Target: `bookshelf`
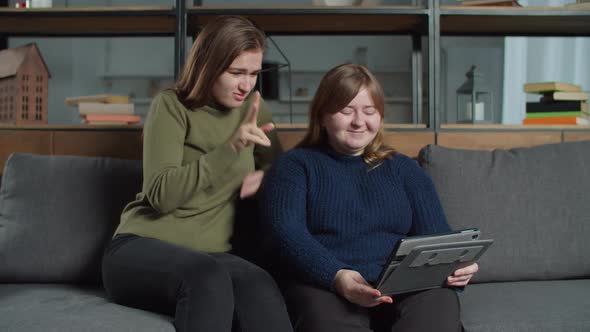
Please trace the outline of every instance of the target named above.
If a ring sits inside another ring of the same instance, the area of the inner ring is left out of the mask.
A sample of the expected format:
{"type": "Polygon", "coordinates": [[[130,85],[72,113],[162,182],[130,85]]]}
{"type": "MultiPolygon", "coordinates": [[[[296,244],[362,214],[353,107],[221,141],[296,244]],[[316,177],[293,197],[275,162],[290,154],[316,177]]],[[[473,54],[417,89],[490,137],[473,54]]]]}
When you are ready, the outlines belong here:
{"type": "Polygon", "coordinates": [[[70,37],[103,36],[175,36],[175,16],[174,7],[93,7],[91,8],[44,8],[34,9],[0,8],[0,36],[66,36],[70,37]]]}
{"type": "MultiPolygon", "coordinates": [[[[426,0],[424,6],[334,7],[219,7],[203,6],[185,7],[185,1],[176,0],[174,6],[108,7],[29,9],[0,8],[0,44],[9,37],[28,36],[53,37],[144,36],[173,36],[175,41],[173,62],[176,71],[182,66],[186,50],[185,37],[197,35],[200,26],[217,16],[227,14],[248,16],[271,35],[410,35],[413,41],[411,68],[412,89],[409,101],[412,105],[413,123],[408,126],[387,125],[387,131],[405,131],[428,132],[436,137],[439,132],[452,131],[465,131],[469,134],[488,131],[499,132],[505,131],[525,135],[535,132],[554,132],[564,137],[584,138],[590,128],[586,126],[565,127],[561,126],[512,126],[442,125],[439,120],[443,111],[441,100],[440,50],[441,36],[590,36],[590,10],[578,8],[522,7],[482,7],[440,6],[438,0],[426,0]],[[426,69],[422,68],[422,56],[427,56],[428,64],[426,69]],[[426,39],[427,49],[422,44],[422,39],[426,39]],[[428,91],[424,99],[422,95],[423,91],[428,91]]],[[[107,130],[107,128],[92,128],[84,126],[75,130],[107,130]]],[[[300,129],[280,129],[285,130],[302,130],[303,126],[293,126],[300,129]]]]}
{"type": "Polygon", "coordinates": [[[463,6],[440,6],[440,33],[444,35],[491,36],[590,36],[590,9],[576,9],[565,7],[475,7],[467,8],[463,6]]]}

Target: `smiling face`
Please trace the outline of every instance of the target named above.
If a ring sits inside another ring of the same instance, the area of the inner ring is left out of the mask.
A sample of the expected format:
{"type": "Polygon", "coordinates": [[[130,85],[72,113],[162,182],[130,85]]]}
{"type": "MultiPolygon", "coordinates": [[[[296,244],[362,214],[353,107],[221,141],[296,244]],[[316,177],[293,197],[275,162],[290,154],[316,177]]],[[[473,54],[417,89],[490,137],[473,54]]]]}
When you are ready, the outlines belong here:
{"type": "Polygon", "coordinates": [[[322,125],[326,130],[329,144],[335,150],[341,153],[354,156],[363,154],[364,150],[373,140],[379,131],[382,119],[380,114],[375,105],[370,93],[366,87],[362,87],[352,101],[340,111],[330,114],[324,114],[322,121],[322,125]]]}
{"type": "Polygon", "coordinates": [[[241,106],[243,102],[256,84],[257,76],[261,69],[263,54],[262,50],[250,50],[242,53],[236,57],[229,67],[217,78],[212,88],[212,93],[216,102],[225,107],[231,109],[241,106]]]}

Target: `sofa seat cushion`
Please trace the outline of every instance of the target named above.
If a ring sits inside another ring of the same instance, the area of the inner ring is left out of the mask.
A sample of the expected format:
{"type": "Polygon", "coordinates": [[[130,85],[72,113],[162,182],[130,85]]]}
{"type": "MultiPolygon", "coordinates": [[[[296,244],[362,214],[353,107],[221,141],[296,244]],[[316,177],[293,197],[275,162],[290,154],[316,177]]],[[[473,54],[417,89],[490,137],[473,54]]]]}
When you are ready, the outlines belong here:
{"type": "Polygon", "coordinates": [[[83,331],[142,331],[175,332],[171,317],[119,305],[109,302],[104,291],[98,288],[84,288],[71,285],[55,284],[0,284],[0,331],[54,332],[83,331]]]}
{"type": "Polygon", "coordinates": [[[590,279],[583,280],[535,281],[491,283],[476,284],[468,286],[460,296],[463,323],[467,332],[488,332],[533,331],[537,332],[550,331],[590,331],[590,316],[588,310],[590,306],[590,279]]]}

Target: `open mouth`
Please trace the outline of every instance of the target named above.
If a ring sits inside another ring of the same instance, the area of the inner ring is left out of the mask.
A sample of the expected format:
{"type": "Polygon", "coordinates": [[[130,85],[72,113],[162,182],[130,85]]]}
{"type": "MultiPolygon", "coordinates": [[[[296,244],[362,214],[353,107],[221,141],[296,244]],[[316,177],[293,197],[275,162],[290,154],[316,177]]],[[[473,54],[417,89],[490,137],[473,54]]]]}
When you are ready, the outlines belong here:
{"type": "Polygon", "coordinates": [[[232,95],[234,95],[234,99],[238,101],[243,101],[245,99],[246,95],[245,94],[241,94],[235,93],[232,95]]]}

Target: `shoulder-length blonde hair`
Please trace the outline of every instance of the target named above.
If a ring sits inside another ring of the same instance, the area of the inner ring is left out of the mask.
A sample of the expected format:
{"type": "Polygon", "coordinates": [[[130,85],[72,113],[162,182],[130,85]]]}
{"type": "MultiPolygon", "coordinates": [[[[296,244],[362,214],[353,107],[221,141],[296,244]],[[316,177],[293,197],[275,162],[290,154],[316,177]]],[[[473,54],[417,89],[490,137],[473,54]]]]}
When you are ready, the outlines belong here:
{"type": "Polygon", "coordinates": [[[369,165],[375,167],[395,153],[394,149],[383,144],[384,92],[378,81],[370,71],[363,66],[354,64],[344,64],[336,67],[327,72],[322,79],[310,106],[308,128],[306,134],[297,147],[301,147],[328,143],[328,136],[322,125],[322,120],[325,115],[339,112],[351,102],[362,88],[368,89],[375,106],[381,117],[381,125],[379,131],[363,152],[363,160],[369,165]]]}
{"type": "Polygon", "coordinates": [[[239,55],[246,51],[259,50],[264,51],[266,40],[265,33],[251,21],[246,18],[238,16],[227,16],[223,15],[210,22],[202,29],[192,47],[190,53],[175,85],[175,90],[180,102],[188,108],[211,105],[215,102],[210,91],[215,82],[239,55]]]}

